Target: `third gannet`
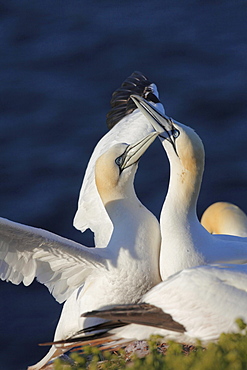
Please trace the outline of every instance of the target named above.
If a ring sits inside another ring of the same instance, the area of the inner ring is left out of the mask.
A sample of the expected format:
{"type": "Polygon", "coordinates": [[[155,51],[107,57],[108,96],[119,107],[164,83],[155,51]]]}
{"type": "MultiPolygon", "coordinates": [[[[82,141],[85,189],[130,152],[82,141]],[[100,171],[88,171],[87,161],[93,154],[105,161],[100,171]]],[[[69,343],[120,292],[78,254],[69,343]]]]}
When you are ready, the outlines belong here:
{"type": "Polygon", "coordinates": [[[225,202],[216,202],[209,206],[204,212],[201,218],[201,223],[206,230],[212,234],[222,234],[233,235],[243,237],[247,237],[247,215],[237,206],[231,203],[225,202]]]}
{"type": "Polygon", "coordinates": [[[164,114],[164,108],[159,100],[159,96],[156,85],[152,83],[140,72],[136,71],[124,81],[120,88],[113,92],[111,103],[111,109],[108,113],[107,118],[107,124],[110,129],[101,139],[96,146],[88,163],[81,189],[78,204],[78,209],[74,218],[74,225],[78,230],[83,231],[89,228],[94,232],[95,243],[99,247],[104,247],[108,244],[113,228],[112,223],[103,205],[97,190],[94,177],[94,171],[95,163],[99,156],[112,146],[118,143],[126,142],[129,143],[139,140],[147,134],[153,131],[153,128],[147,119],[141,113],[130,98],[131,93],[138,94],[144,97],[149,101],[164,114]]]}
{"type": "MultiPolygon", "coordinates": [[[[157,136],[157,132],[152,132],[141,140],[131,145],[123,144],[117,144],[109,149],[96,161],[95,170],[96,185],[105,208],[114,226],[114,230],[106,248],[87,248],[82,245],[46,231],[15,223],[4,219],[0,219],[0,276],[2,280],[10,281],[15,284],[23,283],[29,286],[35,277],[48,287],[52,295],[60,302],[65,302],[56,330],[54,340],[65,339],[84,327],[93,324],[80,317],[81,313],[89,310],[96,309],[103,305],[137,302],[144,293],[161,281],[158,268],[160,243],[160,233],[159,224],[155,216],[144,207],[136,196],[133,183],[138,161],[141,156],[157,136]]],[[[28,369],[37,370],[43,367],[47,362],[63,353],[67,349],[53,346],[42,360],[28,369]]]]}
{"type": "Polygon", "coordinates": [[[170,118],[162,114],[143,98],[132,94],[132,98],[138,107],[149,120],[160,134],[160,138],[163,146],[167,154],[170,164],[170,178],[168,191],[162,209],[160,219],[161,234],[162,240],[160,258],[160,270],[163,281],[169,276],[183,269],[199,265],[203,265],[213,263],[247,263],[247,238],[243,238],[227,235],[211,235],[199,222],[196,211],[197,201],[200,189],[204,167],[204,149],[202,141],[193,129],[170,118]]]}

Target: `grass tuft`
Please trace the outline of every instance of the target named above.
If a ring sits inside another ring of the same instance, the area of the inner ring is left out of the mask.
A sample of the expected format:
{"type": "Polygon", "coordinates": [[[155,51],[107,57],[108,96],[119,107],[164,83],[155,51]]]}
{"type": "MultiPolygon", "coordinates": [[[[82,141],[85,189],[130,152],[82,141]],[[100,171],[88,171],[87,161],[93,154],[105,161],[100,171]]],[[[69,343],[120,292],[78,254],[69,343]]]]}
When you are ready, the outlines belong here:
{"type": "Polygon", "coordinates": [[[73,353],[69,356],[75,365],[70,365],[59,359],[54,362],[54,370],[150,370],[172,370],[176,369],[183,370],[243,370],[247,369],[247,328],[242,319],[235,320],[239,327],[239,332],[228,334],[222,333],[217,343],[209,343],[206,349],[201,346],[199,342],[196,347],[190,346],[186,346],[173,342],[169,342],[167,347],[162,345],[162,339],[159,337],[151,337],[148,342],[148,354],[141,358],[134,353],[130,356],[126,354],[125,350],[121,350],[117,352],[106,351],[102,352],[99,348],[89,346],[83,347],[83,353],[73,353]]]}

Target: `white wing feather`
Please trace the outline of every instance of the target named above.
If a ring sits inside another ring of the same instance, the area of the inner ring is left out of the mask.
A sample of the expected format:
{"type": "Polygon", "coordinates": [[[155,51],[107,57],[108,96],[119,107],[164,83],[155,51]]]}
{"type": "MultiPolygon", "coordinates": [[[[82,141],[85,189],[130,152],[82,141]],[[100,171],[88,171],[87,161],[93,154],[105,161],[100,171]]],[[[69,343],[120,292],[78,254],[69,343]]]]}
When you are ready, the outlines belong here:
{"type": "Polygon", "coordinates": [[[80,287],[93,269],[98,268],[106,268],[105,259],[102,255],[103,251],[96,248],[89,248],[77,243],[47,231],[23,225],[1,218],[0,219],[0,279],[10,281],[15,284],[19,284],[22,282],[26,285],[30,285],[36,276],[38,281],[46,285],[51,293],[55,298],[60,303],[66,300],[76,288],[80,287]]]}

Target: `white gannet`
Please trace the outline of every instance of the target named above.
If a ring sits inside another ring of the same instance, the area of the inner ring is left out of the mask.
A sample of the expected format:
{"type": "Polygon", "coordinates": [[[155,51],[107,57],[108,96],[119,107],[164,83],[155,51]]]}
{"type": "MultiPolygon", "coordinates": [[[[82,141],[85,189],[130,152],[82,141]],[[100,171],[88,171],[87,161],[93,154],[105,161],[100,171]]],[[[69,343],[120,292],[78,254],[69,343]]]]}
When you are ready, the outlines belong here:
{"type": "Polygon", "coordinates": [[[204,212],[201,218],[201,223],[206,230],[212,234],[225,234],[238,236],[243,237],[247,237],[247,215],[237,206],[231,203],[225,202],[216,202],[209,206],[204,212]]]}
{"type": "Polygon", "coordinates": [[[115,144],[125,142],[129,143],[139,140],[147,134],[153,131],[153,128],[149,122],[136,107],[130,97],[131,93],[134,93],[144,97],[153,103],[160,111],[164,113],[164,109],[162,105],[159,101],[159,97],[156,85],[152,83],[140,72],[135,72],[125,80],[121,86],[112,94],[111,104],[112,108],[107,115],[107,124],[110,129],[101,139],[96,146],[93,152],[87,167],[80,192],[77,211],[74,218],[74,226],[82,232],[89,228],[94,232],[95,244],[99,247],[104,247],[108,244],[113,228],[112,223],[102,203],[95,184],[94,173],[95,162],[101,154],[115,144]]]}
{"type": "MultiPolygon", "coordinates": [[[[106,210],[114,226],[111,238],[106,248],[89,248],[77,243],[46,231],[15,223],[5,219],[0,219],[0,278],[16,284],[23,283],[28,286],[36,276],[38,281],[46,285],[51,293],[60,303],[66,300],[56,330],[54,340],[65,339],[85,326],[84,319],[80,317],[81,313],[89,310],[96,309],[103,305],[137,302],[144,293],[161,281],[159,273],[159,265],[160,233],[159,224],[155,216],[144,207],[136,196],[133,183],[138,161],[141,156],[157,136],[157,132],[153,132],[132,145],[122,144],[117,144],[112,147],[97,160],[95,167],[96,185],[106,210]]],[[[52,346],[47,355],[38,363],[28,369],[36,370],[42,368],[47,362],[63,353],[66,349],[52,346]]]]}
{"type": "Polygon", "coordinates": [[[170,164],[170,177],[168,191],[162,209],[160,219],[161,236],[160,269],[162,280],[182,269],[213,263],[247,263],[247,238],[243,238],[229,235],[211,235],[199,222],[196,211],[197,201],[200,189],[204,167],[204,148],[201,140],[193,129],[170,118],[162,114],[143,98],[132,94],[132,98],[138,107],[149,120],[160,134],[160,138],[163,146],[167,154],[170,164]]]}
{"type": "MultiPolygon", "coordinates": [[[[247,319],[247,265],[206,265],[183,270],[171,276],[154,287],[142,297],[141,302],[133,305],[118,305],[110,308],[105,308],[84,314],[83,317],[94,317],[103,318],[109,321],[84,330],[89,335],[83,338],[92,345],[100,344],[110,348],[122,346],[134,340],[142,340],[147,339],[152,335],[162,335],[165,341],[172,340],[186,344],[196,344],[197,339],[201,340],[203,345],[218,339],[221,333],[235,332],[239,330],[235,319],[242,318],[246,323],[247,319]],[[98,335],[90,336],[90,332],[98,330],[98,335]]],[[[84,339],[79,337],[75,339],[79,341],[84,339]]]]}

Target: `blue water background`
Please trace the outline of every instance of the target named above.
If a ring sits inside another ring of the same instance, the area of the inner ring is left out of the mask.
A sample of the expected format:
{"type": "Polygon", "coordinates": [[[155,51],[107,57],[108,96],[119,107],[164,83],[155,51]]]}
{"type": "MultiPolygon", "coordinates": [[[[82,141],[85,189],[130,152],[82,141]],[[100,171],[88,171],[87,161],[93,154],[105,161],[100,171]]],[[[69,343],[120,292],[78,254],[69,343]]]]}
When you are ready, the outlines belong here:
{"type": "MultiPolygon", "coordinates": [[[[0,215],[15,221],[49,230],[88,245],[94,244],[90,232],[84,235],[74,229],[72,223],[77,206],[77,200],[84,172],[94,146],[107,130],[105,120],[112,92],[135,70],[140,70],[159,86],[161,100],[165,104],[167,114],[195,129],[204,142],[206,153],[206,167],[198,207],[198,216],[212,202],[221,200],[233,202],[247,211],[246,185],[247,181],[247,124],[247,21],[247,1],[129,1],[119,2],[113,1],[9,0],[0,2],[0,89],[1,93],[0,114],[0,138],[1,144],[0,167],[0,215]]],[[[27,288],[22,285],[15,286],[10,283],[0,282],[0,367],[4,370],[23,370],[26,366],[36,362],[46,353],[47,349],[38,347],[37,343],[52,340],[61,307],[43,286],[35,282],[27,288]]],[[[168,161],[158,140],[148,151],[140,164],[136,180],[137,193],[144,204],[158,216],[165,196],[169,174],[168,161]]]]}

